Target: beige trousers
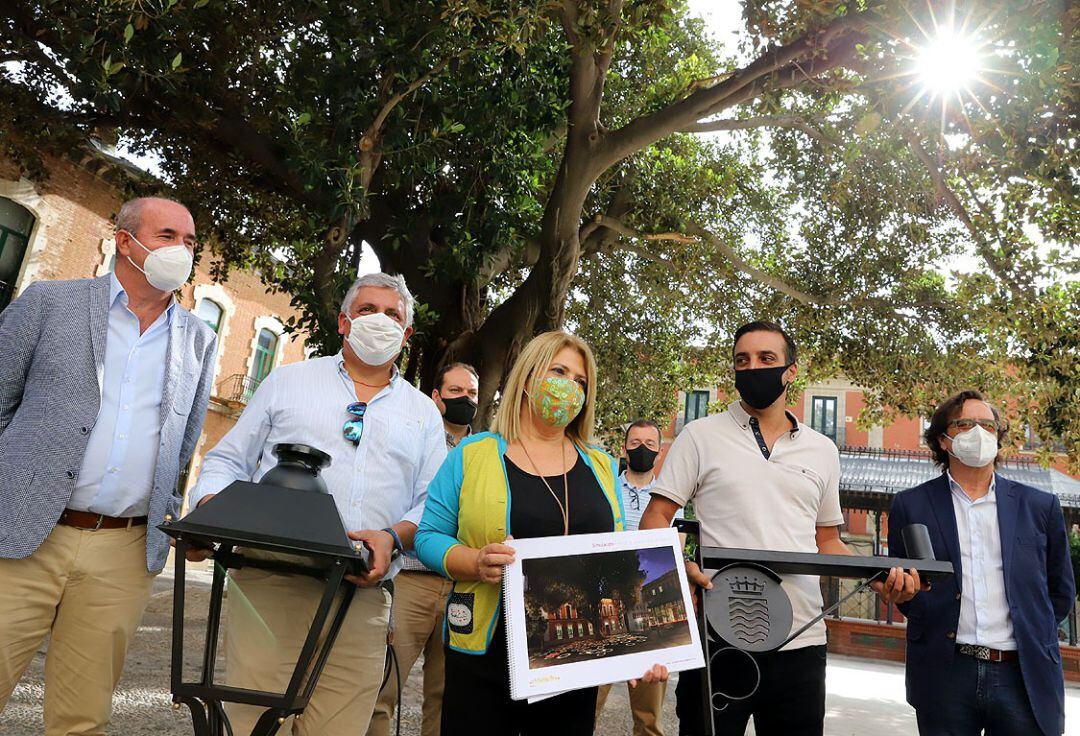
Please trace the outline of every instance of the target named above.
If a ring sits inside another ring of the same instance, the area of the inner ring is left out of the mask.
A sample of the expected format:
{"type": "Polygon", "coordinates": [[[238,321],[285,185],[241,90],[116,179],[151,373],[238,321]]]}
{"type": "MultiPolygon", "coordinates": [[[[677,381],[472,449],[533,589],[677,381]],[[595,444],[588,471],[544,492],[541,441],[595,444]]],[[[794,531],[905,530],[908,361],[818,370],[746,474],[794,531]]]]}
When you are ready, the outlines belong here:
{"type": "MultiPolygon", "coordinates": [[[[662,716],[663,704],[667,689],[667,682],[649,683],[639,682],[636,688],[629,688],[629,697],[633,722],[633,736],[663,736],[662,716]]],[[[596,715],[598,719],[613,685],[603,685],[598,690],[596,715]]]]}
{"type": "Polygon", "coordinates": [[[46,736],[104,735],[111,716],[113,691],[121,675],[128,644],[138,626],[150,596],[154,575],[146,571],[146,527],[85,531],[58,525],[32,555],[23,559],[0,559],[0,711],[4,708],[19,679],[50,631],[52,636],[46,653],[44,719],[46,736]]]}
{"type": "MultiPolygon", "coordinates": [[[[421,736],[438,736],[440,732],[441,708],[444,685],[444,656],[443,625],[446,603],[454,583],[436,574],[403,570],[394,579],[395,587],[393,609],[394,628],[393,645],[401,677],[402,689],[416,660],[423,652],[423,699],[421,736]]],[[[379,698],[367,732],[368,736],[389,736],[393,731],[393,718],[397,700],[396,672],[391,671],[389,679],[379,698]]]]}
{"type": "MultiPolygon", "coordinates": [[[[218,681],[226,685],[282,693],[287,686],[322,595],[323,583],[305,576],[277,574],[246,567],[230,573],[225,634],[226,676],[218,681]]],[[[347,615],[306,710],[281,731],[296,736],[356,736],[366,731],[384,673],[390,596],[381,588],[357,588],[347,615]]],[[[264,708],[227,703],[226,710],[235,734],[250,734],[264,708]]]]}

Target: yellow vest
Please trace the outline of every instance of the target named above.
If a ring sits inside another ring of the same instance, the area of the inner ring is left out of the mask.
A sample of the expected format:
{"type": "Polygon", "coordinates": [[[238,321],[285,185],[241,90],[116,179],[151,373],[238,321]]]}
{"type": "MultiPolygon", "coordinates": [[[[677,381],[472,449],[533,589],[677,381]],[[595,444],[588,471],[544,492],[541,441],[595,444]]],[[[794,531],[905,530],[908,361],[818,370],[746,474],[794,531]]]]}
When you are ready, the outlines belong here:
{"type": "MultiPolygon", "coordinates": [[[[462,475],[459,501],[458,540],[466,546],[479,549],[490,543],[503,542],[508,534],[510,514],[510,493],[503,456],[507,445],[501,436],[489,432],[469,439],[462,447],[462,475]]],[[[464,653],[481,654],[487,651],[500,613],[502,587],[479,581],[456,581],[448,605],[447,627],[450,648],[464,653]],[[455,615],[454,604],[472,610],[466,624],[463,614],[455,615]]],[[[598,447],[588,446],[581,454],[594,473],[612,509],[615,532],[625,528],[620,496],[617,490],[617,465],[611,456],[598,447]]]]}

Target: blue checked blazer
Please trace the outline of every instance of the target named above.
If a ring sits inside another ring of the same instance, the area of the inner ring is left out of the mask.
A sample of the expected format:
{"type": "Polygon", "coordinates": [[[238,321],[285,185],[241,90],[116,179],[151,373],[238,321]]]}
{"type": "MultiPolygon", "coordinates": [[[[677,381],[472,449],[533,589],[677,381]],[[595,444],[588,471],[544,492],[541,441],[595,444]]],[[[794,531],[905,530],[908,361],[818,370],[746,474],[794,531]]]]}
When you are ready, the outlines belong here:
{"type": "MultiPolygon", "coordinates": [[[[89,437],[99,411],[106,336],[110,276],[91,279],[34,282],[0,314],[0,558],[24,558],[32,554],[52,531],[74,490],[89,437]]],[[[167,514],[178,516],[181,498],[176,489],[179,473],[190,459],[200,435],[211,391],[217,337],[202,321],[177,305],[170,330],[160,414],[160,445],[148,515],[147,568],[151,572],[162,570],[168,553],[168,538],[156,528],[167,514]]]]}

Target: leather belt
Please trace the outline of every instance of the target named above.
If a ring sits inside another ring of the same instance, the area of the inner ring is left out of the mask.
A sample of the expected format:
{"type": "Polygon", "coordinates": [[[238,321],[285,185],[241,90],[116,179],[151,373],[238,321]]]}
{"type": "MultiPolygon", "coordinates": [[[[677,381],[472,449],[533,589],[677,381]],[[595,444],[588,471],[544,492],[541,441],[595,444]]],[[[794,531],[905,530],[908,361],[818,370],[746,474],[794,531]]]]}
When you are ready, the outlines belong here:
{"type": "Polygon", "coordinates": [[[93,531],[104,529],[130,528],[147,524],[148,516],[130,517],[116,517],[68,509],[64,509],[57,523],[82,530],[93,531]]]}
{"type": "Polygon", "coordinates": [[[967,656],[971,656],[978,660],[994,662],[1009,662],[1018,660],[1018,652],[1014,650],[999,650],[984,646],[967,644],[957,644],[956,649],[957,653],[967,656]]]}

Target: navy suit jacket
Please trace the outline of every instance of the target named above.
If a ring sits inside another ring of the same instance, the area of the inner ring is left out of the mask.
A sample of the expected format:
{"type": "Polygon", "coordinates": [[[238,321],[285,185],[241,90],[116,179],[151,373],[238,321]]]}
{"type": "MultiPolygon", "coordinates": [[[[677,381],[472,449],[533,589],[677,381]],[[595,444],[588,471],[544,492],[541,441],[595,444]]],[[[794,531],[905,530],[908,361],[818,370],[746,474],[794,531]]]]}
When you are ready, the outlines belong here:
{"type": "MultiPolygon", "coordinates": [[[[1039,726],[1045,736],[1057,736],[1064,732],[1064,684],[1056,625],[1067,616],[1075,597],[1075,586],[1064,520],[1058,496],[996,475],[996,498],[1002,550],[1005,590],[1026,690],[1039,726]]],[[[926,524],[937,560],[953,562],[955,576],[934,582],[931,590],[920,593],[899,608],[907,618],[907,700],[914,708],[929,707],[951,688],[949,673],[955,652],[955,638],[960,612],[960,594],[963,575],[955,513],[947,476],[943,473],[940,477],[895,495],[888,519],[890,556],[907,557],[901,530],[910,523],[926,524]]]]}

